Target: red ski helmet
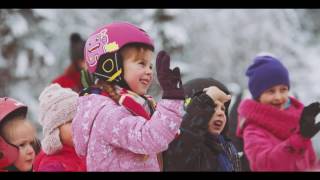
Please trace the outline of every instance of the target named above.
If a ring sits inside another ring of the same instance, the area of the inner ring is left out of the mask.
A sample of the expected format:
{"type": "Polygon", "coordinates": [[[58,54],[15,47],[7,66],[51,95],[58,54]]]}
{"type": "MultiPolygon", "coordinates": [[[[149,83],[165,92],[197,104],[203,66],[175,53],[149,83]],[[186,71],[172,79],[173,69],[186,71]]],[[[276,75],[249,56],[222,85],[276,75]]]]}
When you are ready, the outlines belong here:
{"type": "Polygon", "coordinates": [[[15,146],[7,143],[0,135],[0,169],[2,169],[12,164],[17,158],[19,154],[19,152],[18,147],[15,146]]]}
{"type": "MultiPolygon", "coordinates": [[[[18,147],[15,146],[5,141],[5,140],[1,135],[0,138],[0,169],[1,169],[10,165],[17,159],[19,152],[18,147]]],[[[5,97],[4,98],[0,98],[0,124],[2,123],[5,118],[6,117],[11,113],[15,111],[20,110],[25,114],[27,114],[27,106],[11,98],[5,97]]]]}

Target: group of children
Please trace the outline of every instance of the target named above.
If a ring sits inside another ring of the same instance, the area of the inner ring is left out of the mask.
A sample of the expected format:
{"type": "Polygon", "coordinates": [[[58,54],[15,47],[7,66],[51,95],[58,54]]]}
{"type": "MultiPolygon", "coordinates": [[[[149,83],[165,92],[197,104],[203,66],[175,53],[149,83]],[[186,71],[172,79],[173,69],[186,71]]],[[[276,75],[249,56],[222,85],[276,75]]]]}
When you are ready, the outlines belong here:
{"type": "MultiPolygon", "coordinates": [[[[27,106],[11,98],[0,98],[0,169],[4,171],[169,171],[241,171],[240,155],[228,135],[228,109],[231,99],[230,91],[220,82],[211,78],[198,78],[182,84],[179,68],[170,69],[170,57],[164,50],[158,53],[155,66],[159,83],[163,91],[162,99],[157,103],[147,92],[153,80],[153,66],[154,43],[145,31],[129,23],[119,22],[103,26],[90,35],[84,48],[86,67],[90,78],[86,82],[87,86],[80,94],[54,83],[46,87],[39,96],[40,111],[39,122],[43,129],[43,136],[40,144],[33,126],[27,119],[27,106]]],[[[320,124],[315,122],[315,117],[320,111],[320,104],[316,102],[306,107],[294,97],[289,97],[290,80],[288,71],[276,57],[269,55],[258,55],[245,73],[249,79],[248,85],[252,98],[243,100],[238,109],[239,116],[238,120],[237,135],[244,141],[244,153],[248,159],[251,171],[309,171],[318,169],[318,161],[310,140],[320,129],[320,124]]]]}

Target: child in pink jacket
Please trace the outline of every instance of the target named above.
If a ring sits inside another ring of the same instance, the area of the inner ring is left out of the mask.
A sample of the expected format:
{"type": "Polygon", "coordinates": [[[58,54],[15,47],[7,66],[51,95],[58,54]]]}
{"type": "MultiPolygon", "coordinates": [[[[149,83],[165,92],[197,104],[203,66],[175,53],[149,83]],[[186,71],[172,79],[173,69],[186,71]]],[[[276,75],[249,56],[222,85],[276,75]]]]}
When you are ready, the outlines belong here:
{"type": "Polygon", "coordinates": [[[279,60],[274,57],[268,55],[264,56],[263,55],[255,57],[253,64],[247,70],[246,74],[249,78],[249,89],[253,99],[244,99],[239,106],[238,111],[239,115],[238,120],[237,135],[243,138],[244,142],[244,151],[249,161],[251,170],[254,171],[308,171],[314,169],[317,164],[317,158],[310,139],[320,130],[320,123],[315,124],[315,116],[320,112],[320,104],[317,102],[306,107],[296,99],[288,96],[290,86],[289,79],[289,75],[287,70],[279,60]]]}
{"type": "Polygon", "coordinates": [[[154,48],[153,42],[145,31],[129,23],[119,22],[103,26],[90,36],[85,44],[85,58],[90,76],[94,78],[94,84],[83,91],[85,95],[79,98],[77,112],[72,123],[73,137],[76,153],[85,160],[88,171],[160,171],[161,161],[160,153],[165,150],[177,134],[182,120],[184,93],[181,80],[179,68],[170,69],[170,58],[167,53],[163,51],[158,54],[156,61],[156,67],[158,80],[163,90],[162,100],[156,106],[151,97],[146,95],[147,91],[151,84],[153,77],[153,65],[152,60],[154,48]]]}

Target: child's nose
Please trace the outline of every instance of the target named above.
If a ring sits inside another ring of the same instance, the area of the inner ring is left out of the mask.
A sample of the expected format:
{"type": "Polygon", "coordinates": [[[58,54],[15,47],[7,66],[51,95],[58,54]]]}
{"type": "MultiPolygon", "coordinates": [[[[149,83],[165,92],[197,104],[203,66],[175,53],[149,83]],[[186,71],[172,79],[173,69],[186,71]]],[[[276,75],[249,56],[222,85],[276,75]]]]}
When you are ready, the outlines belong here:
{"type": "Polygon", "coordinates": [[[215,113],[219,116],[223,116],[224,115],[224,111],[222,109],[218,108],[215,113]]]}
{"type": "Polygon", "coordinates": [[[31,154],[35,153],[35,151],[32,145],[28,145],[27,150],[27,154],[31,154]]]}
{"type": "Polygon", "coordinates": [[[280,100],[282,97],[283,96],[280,92],[276,92],[275,94],[275,98],[276,100],[280,100]]]}
{"type": "Polygon", "coordinates": [[[146,69],[146,74],[152,74],[152,69],[148,67],[146,69]]]}

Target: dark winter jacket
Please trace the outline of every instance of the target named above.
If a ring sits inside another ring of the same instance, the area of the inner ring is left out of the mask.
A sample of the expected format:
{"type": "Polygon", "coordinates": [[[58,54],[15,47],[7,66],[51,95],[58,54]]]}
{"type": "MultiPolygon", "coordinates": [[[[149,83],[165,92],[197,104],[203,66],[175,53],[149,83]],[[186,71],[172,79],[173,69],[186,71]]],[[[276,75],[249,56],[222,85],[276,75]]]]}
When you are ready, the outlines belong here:
{"type": "Polygon", "coordinates": [[[86,171],[86,169],[84,161],[82,160],[77,156],[75,151],[73,147],[68,146],[64,145],[64,147],[58,152],[54,154],[50,155],[45,154],[42,150],[40,153],[36,158],[34,163],[33,170],[36,172],[40,171],[53,172],[65,172],[63,171],[72,172],[82,172],[86,171]]]}
{"type": "Polygon", "coordinates": [[[214,103],[208,95],[202,93],[202,94],[193,98],[187,109],[181,125],[181,133],[169,146],[168,150],[163,153],[164,171],[240,171],[240,161],[236,150],[224,131],[217,137],[216,137],[208,133],[208,123],[214,112],[214,103]]]}
{"type": "Polygon", "coordinates": [[[235,98],[232,105],[230,105],[229,124],[229,134],[228,134],[233,143],[236,148],[241,154],[240,158],[242,171],[247,171],[245,172],[251,171],[250,169],[249,162],[244,152],[243,143],[243,139],[237,136],[236,133],[238,118],[238,114],[237,109],[240,103],[244,98],[248,97],[249,90],[245,90],[238,94],[239,95],[234,96],[235,98]]]}

